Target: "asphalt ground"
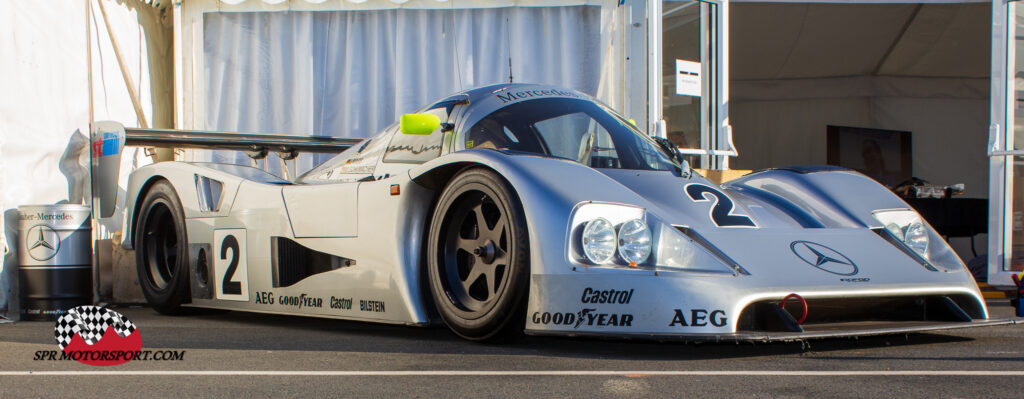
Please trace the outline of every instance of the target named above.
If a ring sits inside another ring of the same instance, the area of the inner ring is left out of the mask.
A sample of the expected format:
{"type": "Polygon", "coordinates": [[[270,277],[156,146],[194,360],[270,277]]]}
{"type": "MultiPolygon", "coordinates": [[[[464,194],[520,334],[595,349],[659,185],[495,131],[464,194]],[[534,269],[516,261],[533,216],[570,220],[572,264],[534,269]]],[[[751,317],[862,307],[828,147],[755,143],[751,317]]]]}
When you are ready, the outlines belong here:
{"type": "MultiPolygon", "coordinates": [[[[484,344],[462,341],[443,328],[417,328],[321,319],[234,312],[165,317],[147,308],[113,307],[138,325],[145,351],[185,351],[182,360],[132,361],[118,366],[98,367],[71,361],[34,360],[38,352],[56,350],[52,322],[23,322],[0,324],[0,398],[19,397],[249,397],[711,397],[1024,397],[1024,326],[1002,326],[848,339],[813,340],[806,343],[736,344],[695,344],[540,337],[523,337],[501,344],[484,344]]],[[[1006,300],[989,301],[992,317],[1012,317],[1013,311],[1006,300]]]]}

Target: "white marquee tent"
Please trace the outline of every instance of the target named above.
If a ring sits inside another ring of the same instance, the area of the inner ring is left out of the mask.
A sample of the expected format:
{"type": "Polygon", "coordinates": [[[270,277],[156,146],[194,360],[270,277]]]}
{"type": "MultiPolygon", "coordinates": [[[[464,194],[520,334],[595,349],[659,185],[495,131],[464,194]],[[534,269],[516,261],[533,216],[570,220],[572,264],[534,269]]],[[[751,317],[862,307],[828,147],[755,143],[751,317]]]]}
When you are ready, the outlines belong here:
{"type": "MultiPolygon", "coordinates": [[[[69,0],[46,2],[0,0],[0,90],[0,191],[5,259],[0,279],[0,314],[7,300],[17,262],[10,251],[17,224],[13,210],[19,205],[75,201],[88,190],[80,184],[67,185],[67,177],[80,173],[73,160],[60,163],[64,153],[81,148],[90,120],[111,119],[138,126],[364,137],[394,120],[396,116],[458,89],[513,79],[562,85],[589,92],[642,122],[646,114],[646,54],[643,0],[191,0],[164,2],[137,0],[69,0]]],[[[755,2],[732,0],[730,15],[730,73],[728,109],[740,156],[731,163],[734,168],[757,168],[787,164],[824,163],[824,126],[838,124],[913,131],[915,174],[941,184],[966,182],[969,196],[984,197],[987,190],[986,144],[989,106],[990,3],[970,1],[903,1],[755,2]]],[[[233,158],[224,154],[189,153],[188,159],[233,158]]],[[[138,155],[126,158],[123,174],[146,158],[138,155]]],[[[104,222],[102,236],[119,227],[114,218],[104,222]]],[[[303,159],[298,169],[306,169],[318,160],[303,159]]]]}
{"type": "MultiPolygon", "coordinates": [[[[630,15],[620,0],[195,0],[164,2],[152,0],[73,0],[51,3],[0,0],[0,28],[10,40],[0,40],[0,82],[6,95],[0,102],[0,209],[4,210],[2,244],[5,256],[0,282],[0,314],[16,293],[11,291],[16,275],[15,243],[18,205],[81,201],[89,192],[80,170],[83,159],[73,156],[85,148],[89,121],[110,119],[141,127],[365,137],[396,120],[397,116],[460,89],[507,81],[548,83],[574,88],[596,95],[617,107],[624,103],[628,55],[644,49],[623,46],[630,15]]],[[[234,154],[188,152],[184,159],[249,161],[234,154]]],[[[103,238],[120,227],[118,216],[101,221],[97,236],[103,238]]],[[[121,176],[148,159],[137,152],[124,160],[121,176]]],[[[299,158],[298,171],[307,169],[320,159],[299,158]]],[[[278,172],[278,161],[270,160],[263,166],[278,172]]]]}

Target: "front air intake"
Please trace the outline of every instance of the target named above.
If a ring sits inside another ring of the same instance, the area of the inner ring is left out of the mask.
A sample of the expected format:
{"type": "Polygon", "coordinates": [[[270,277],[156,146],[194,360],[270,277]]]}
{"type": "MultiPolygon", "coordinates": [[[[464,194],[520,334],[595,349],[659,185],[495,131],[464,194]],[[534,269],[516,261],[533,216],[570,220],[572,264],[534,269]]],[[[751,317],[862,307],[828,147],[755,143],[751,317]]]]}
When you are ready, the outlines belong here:
{"type": "Polygon", "coordinates": [[[802,315],[803,310],[799,304],[789,301],[784,309],[778,305],[781,299],[757,301],[746,306],[739,316],[737,330],[751,332],[803,332],[848,329],[879,329],[911,325],[926,325],[930,323],[967,322],[985,317],[981,305],[973,298],[962,295],[934,295],[930,296],[823,298],[807,298],[807,315],[803,324],[797,324],[795,320],[802,315]]]}

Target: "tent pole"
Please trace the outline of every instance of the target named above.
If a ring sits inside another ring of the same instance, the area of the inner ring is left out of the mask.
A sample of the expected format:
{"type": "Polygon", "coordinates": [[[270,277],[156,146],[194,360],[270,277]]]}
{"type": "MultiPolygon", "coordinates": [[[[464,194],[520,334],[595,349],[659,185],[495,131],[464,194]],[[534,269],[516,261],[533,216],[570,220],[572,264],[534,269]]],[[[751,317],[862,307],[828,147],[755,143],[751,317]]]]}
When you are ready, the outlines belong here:
{"type": "Polygon", "coordinates": [[[91,213],[90,221],[92,277],[92,304],[100,303],[101,298],[100,294],[98,242],[97,238],[99,237],[98,209],[91,206],[97,203],[94,194],[94,187],[92,183],[93,165],[91,145],[92,139],[92,126],[95,121],[93,94],[92,36],[91,29],[92,15],[91,11],[92,5],[92,0],[85,0],[85,12],[87,75],[88,106],[89,120],[89,154],[90,158],[89,167],[89,202],[91,213]]]}
{"type": "Polygon", "coordinates": [[[127,65],[114,34],[102,0],[98,0],[99,7],[104,19],[106,29],[116,56],[121,72],[130,96],[131,101],[136,113],[139,127],[144,128],[149,128],[147,120],[141,105],[137,89],[132,79],[127,65]]]}

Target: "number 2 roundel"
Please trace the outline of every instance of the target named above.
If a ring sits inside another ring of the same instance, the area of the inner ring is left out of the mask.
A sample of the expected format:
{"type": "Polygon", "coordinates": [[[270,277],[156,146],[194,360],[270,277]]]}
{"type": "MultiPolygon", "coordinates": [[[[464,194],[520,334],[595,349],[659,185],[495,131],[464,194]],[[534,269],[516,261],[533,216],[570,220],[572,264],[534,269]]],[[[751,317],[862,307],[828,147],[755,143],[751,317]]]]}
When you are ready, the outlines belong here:
{"type": "Polygon", "coordinates": [[[214,231],[214,272],[215,298],[223,300],[248,301],[248,278],[246,256],[246,240],[245,229],[219,229],[214,231]]]}
{"type": "Polygon", "coordinates": [[[719,227],[757,227],[754,221],[748,216],[740,214],[733,214],[735,204],[730,198],[720,191],[708,185],[697,183],[691,183],[685,186],[686,195],[695,202],[700,202],[713,201],[709,214],[710,218],[715,225],[719,227]]]}

